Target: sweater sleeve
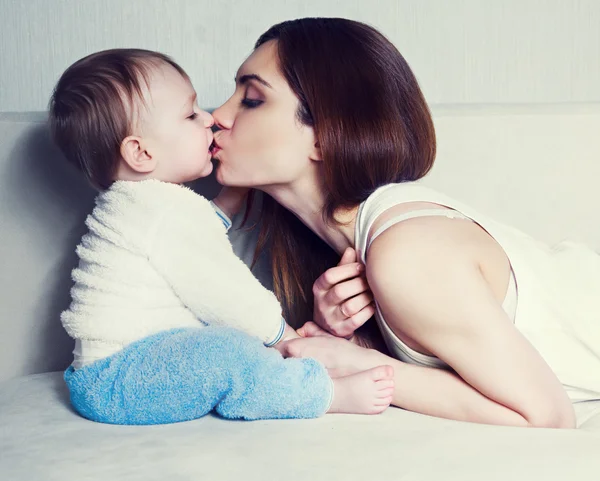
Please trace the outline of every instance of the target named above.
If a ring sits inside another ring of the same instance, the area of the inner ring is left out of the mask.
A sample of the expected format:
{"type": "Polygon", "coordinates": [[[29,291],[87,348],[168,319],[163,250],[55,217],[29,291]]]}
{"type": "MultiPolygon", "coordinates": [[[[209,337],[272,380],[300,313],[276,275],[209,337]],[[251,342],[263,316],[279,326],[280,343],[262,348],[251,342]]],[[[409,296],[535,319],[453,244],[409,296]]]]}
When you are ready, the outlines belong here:
{"type": "Polygon", "coordinates": [[[212,201],[210,201],[210,205],[214,210],[216,214],[223,224],[227,232],[228,231],[229,231],[232,225],[232,220],[226,215],[224,211],[217,206],[217,204],[212,201]]]}
{"type": "Polygon", "coordinates": [[[262,286],[243,261],[236,256],[226,234],[226,228],[207,200],[198,196],[192,201],[178,202],[163,213],[157,221],[148,240],[147,253],[150,262],[169,284],[185,306],[190,309],[199,320],[211,325],[225,325],[242,330],[261,339],[268,347],[276,344],[282,337],[285,327],[280,305],[274,294],[262,286]]]}

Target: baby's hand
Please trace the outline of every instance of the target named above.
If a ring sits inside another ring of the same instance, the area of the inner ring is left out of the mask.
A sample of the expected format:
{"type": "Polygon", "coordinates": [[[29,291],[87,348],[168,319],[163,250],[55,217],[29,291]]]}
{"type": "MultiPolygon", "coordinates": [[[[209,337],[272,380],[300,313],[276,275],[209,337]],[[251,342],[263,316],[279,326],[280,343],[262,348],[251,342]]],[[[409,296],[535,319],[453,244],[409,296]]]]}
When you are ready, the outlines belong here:
{"type": "Polygon", "coordinates": [[[279,342],[272,347],[278,350],[283,355],[284,351],[284,347],[286,343],[286,341],[299,338],[301,337],[293,328],[286,323],[284,332],[279,342]]]}
{"type": "Polygon", "coordinates": [[[236,215],[241,209],[246,199],[248,193],[250,189],[245,187],[234,187],[225,186],[221,190],[217,197],[213,199],[213,202],[230,218],[236,215]]]}

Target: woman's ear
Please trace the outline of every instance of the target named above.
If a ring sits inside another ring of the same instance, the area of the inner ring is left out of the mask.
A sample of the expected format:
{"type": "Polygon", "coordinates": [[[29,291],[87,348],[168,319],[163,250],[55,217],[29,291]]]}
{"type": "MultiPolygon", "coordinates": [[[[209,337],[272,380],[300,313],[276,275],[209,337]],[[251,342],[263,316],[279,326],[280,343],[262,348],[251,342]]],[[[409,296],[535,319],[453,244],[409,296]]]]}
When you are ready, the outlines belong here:
{"type": "Polygon", "coordinates": [[[142,137],[137,136],[127,136],[121,144],[120,153],[125,163],[135,172],[145,174],[152,172],[156,167],[156,161],[144,146],[142,137]]]}
{"type": "Polygon", "coordinates": [[[316,141],[309,156],[311,160],[316,161],[322,161],[322,155],[319,143],[320,142],[316,141]]]}

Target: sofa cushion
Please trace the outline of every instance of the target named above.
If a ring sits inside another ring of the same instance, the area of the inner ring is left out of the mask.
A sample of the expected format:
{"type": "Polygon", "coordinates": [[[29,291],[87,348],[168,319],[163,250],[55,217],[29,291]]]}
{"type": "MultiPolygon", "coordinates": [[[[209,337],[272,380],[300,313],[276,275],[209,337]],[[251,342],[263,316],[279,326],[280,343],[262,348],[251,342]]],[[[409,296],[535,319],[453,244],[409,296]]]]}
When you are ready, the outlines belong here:
{"type": "Polygon", "coordinates": [[[47,480],[65,481],[76,480],[182,480],[201,479],[214,481],[239,479],[250,480],[274,479],[299,480],[371,480],[468,481],[472,480],[553,481],[597,479],[600,470],[600,405],[588,405],[589,419],[579,430],[555,430],[497,427],[442,420],[393,408],[378,416],[329,415],[313,420],[267,421],[227,421],[211,415],[198,420],[177,424],[153,426],[122,426],[99,424],[80,418],[70,407],[61,372],[27,376],[0,383],[0,479],[14,481],[47,480]]]}

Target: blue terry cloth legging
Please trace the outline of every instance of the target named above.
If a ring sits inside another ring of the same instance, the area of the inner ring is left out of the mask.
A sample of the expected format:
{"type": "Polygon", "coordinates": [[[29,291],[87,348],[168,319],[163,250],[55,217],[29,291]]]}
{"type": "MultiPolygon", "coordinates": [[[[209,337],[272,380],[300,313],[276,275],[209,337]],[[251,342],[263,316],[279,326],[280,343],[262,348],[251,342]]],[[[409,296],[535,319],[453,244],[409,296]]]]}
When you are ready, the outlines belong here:
{"type": "Polygon", "coordinates": [[[64,375],[73,407],[85,418],[103,423],[140,425],[172,423],[200,418],[214,409],[224,418],[249,420],[287,418],[313,418],[323,415],[329,407],[333,386],[325,368],[314,359],[284,359],[278,351],[264,347],[259,339],[232,328],[210,326],[201,328],[182,328],[161,332],[130,344],[118,353],[79,369],[68,368],[64,375]]]}

